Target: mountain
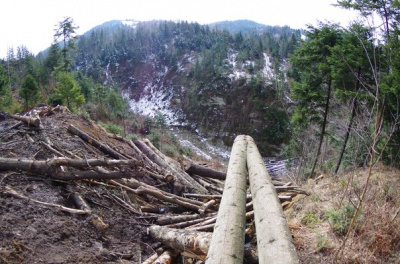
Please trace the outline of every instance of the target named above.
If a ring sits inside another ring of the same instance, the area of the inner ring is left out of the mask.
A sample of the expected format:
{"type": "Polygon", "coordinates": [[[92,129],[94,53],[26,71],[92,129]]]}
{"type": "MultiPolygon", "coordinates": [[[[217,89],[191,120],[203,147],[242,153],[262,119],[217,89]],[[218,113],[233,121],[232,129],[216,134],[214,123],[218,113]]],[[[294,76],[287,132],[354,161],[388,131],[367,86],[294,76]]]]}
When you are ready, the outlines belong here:
{"type": "Polygon", "coordinates": [[[139,113],[152,116],[162,114],[170,125],[189,127],[202,136],[230,145],[237,134],[248,134],[254,137],[270,155],[279,152],[280,146],[288,140],[288,117],[286,112],[287,82],[285,78],[285,60],[292,51],[300,38],[300,32],[286,27],[270,27],[244,20],[230,23],[223,22],[212,25],[201,25],[197,23],[161,21],[138,22],[128,26],[121,21],[113,21],[105,23],[91,30],[79,38],[77,53],[75,57],[75,66],[94,79],[108,85],[120,86],[123,94],[130,99],[132,109],[139,113]],[[244,34],[233,34],[226,30],[222,30],[218,27],[238,24],[244,34]],[[257,29],[259,34],[247,34],[257,29]]]}
{"type": "Polygon", "coordinates": [[[255,32],[256,33],[260,33],[267,30],[269,27],[265,25],[249,20],[236,20],[234,21],[223,21],[210,24],[208,25],[212,28],[229,31],[231,34],[235,34],[240,32],[245,33],[255,32]]]}

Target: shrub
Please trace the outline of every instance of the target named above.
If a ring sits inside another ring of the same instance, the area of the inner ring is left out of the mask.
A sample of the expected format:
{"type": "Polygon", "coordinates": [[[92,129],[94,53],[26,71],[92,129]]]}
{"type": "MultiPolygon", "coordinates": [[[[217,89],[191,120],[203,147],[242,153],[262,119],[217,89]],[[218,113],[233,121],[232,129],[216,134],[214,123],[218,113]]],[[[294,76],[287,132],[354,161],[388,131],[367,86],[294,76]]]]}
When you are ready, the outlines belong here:
{"type": "Polygon", "coordinates": [[[99,122],[100,125],[106,129],[109,133],[118,134],[122,134],[123,129],[122,127],[112,123],[107,123],[99,122]]]}
{"type": "Polygon", "coordinates": [[[303,217],[301,220],[301,223],[304,224],[309,227],[315,227],[315,226],[320,220],[315,214],[311,212],[307,212],[303,217]]]}
{"type": "MultiPolygon", "coordinates": [[[[340,235],[346,235],[356,208],[355,208],[353,204],[349,203],[345,204],[341,209],[337,210],[326,210],[326,212],[325,213],[331,226],[332,227],[335,234],[340,235]]],[[[358,221],[361,217],[360,211],[357,216],[358,221]]]]}

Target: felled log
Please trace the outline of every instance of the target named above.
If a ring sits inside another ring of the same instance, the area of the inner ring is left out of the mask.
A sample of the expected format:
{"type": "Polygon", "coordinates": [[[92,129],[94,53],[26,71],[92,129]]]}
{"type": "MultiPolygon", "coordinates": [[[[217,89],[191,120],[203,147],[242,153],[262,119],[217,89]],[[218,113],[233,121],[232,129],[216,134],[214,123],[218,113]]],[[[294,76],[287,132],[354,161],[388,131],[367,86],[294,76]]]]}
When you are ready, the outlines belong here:
{"type": "Polygon", "coordinates": [[[80,130],[74,126],[70,124],[67,130],[67,131],[73,134],[78,136],[86,142],[102,151],[104,153],[115,159],[126,159],[123,155],[117,152],[111,148],[103,144],[92,137],[86,133],[80,130]]]}
{"type": "Polygon", "coordinates": [[[147,194],[157,198],[161,200],[177,204],[186,208],[189,209],[196,211],[196,212],[202,209],[202,205],[197,205],[193,203],[193,199],[189,201],[189,199],[185,200],[178,198],[178,196],[164,192],[161,191],[154,188],[146,188],[142,186],[138,188],[137,189],[135,193],[138,194],[147,194]]]}
{"type": "MultiPolygon", "coordinates": [[[[87,211],[91,212],[91,208],[89,205],[80,194],[76,192],[76,187],[71,184],[66,184],[66,189],[69,193],[69,197],[80,210],[87,211]]],[[[96,214],[90,212],[89,221],[96,229],[100,231],[104,234],[108,229],[109,225],[105,223],[104,222],[101,217],[96,214]]]]}
{"type": "Polygon", "coordinates": [[[188,251],[196,255],[198,259],[204,260],[207,253],[209,249],[212,234],[207,232],[195,232],[183,229],[176,229],[154,225],[149,227],[149,232],[152,237],[157,240],[161,242],[165,245],[179,251],[188,251]]]}
{"type": "Polygon", "coordinates": [[[166,227],[173,228],[184,228],[198,224],[208,220],[215,217],[216,216],[208,216],[210,217],[206,217],[198,219],[190,220],[183,222],[177,223],[166,225],[166,227]]]}
{"type": "Polygon", "coordinates": [[[198,175],[203,177],[216,179],[221,180],[225,180],[226,178],[226,173],[225,173],[209,168],[196,164],[185,159],[184,164],[184,168],[187,173],[191,175],[198,175]]]}
{"type": "Polygon", "coordinates": [[[209,192],[202,186],[188,175],[173,162],[169,159],[165,160],[166,159],[165,155],[159,153],[159,151],[147,140],[135,140],[134,143],[149,159],[158,165],[163,169],[170,172],[175,178],[175,183],[177,188],[181,190],[177,190],[178,195],[180,193],[182,189],[189,189],[197,192],[205,194],[209,192]],[[165,159],[161,158],[164,157],[165,159]]]}
{"type": "Polygon", "coordinates": [[[85,169],[97,166],[136,166],[138,161],[132,160],[107,160],[89,159],[85,160],[81,159],[72,159],[63,157],[46,160],[29,160],[23,159],[1,158],[0,156],[0,171],[8,170],[19,171],[19,170],[42,175],[48,175],[53,178],[66,180],[89,179],[115,179],[128,177],[132,177],[140,175],[140,170],[135,170],[135,172],[120,171],[104,172],[103,173],[92,171],[81,171],[69,172],[60,170],[61,166],[71,167],[81,169],[85,169]]]}
{"type": "Polygon", "coordinates": [[[205,218],[217,215],[214,213],[210,213],[212,214],[201,215],[197,214],[187,215],[166,216],[161,217],[157,218],[156,223],[158,225],[167,225],[177,223],[184,222],[201,218],[205,218]]]}
{"type": "Polygon", "coordinates": [[[159,255],[156,253],[155,253],[152,255],[144,261],[143,260],[142,264],[151,264],[157,259],[159,255]]]}
{"type": "Polygon", "coordinates": [[[257,234],[257,243],[259,259],[260,263],[278,263],[287,264],[299,262],[286,219],[283,213],[282,207],[279,201],[277,193],[260,154],[254,141],[251,137],[248,137],[247,146],[247,160],[248,164],[250,185],[253,201],[255,223],[257,234]]]}
{"type": "Polygon", "coordinates": [[[118,180],[110,180],[110,183],[116,185],[120,186],[128,191],[138,195],[142,195],[145,194],[150,195],[161,200],[176,204],[197,212],[202,208],[203,203],[198,201],[182,197],[163,191],[154,187],[138,181],[134,179],[128,179],[130,180],[123,179],[118,180]]]}
{"type": "Polygon", "coordinates": [[[245,229],[246,183],[247,174],[246,159],[246,155],[247,137],[243,135],[238,135],[234,141],[228,166],[223,195],[220,205],[217,219],[211,242],[210,249],[208,253],[206,262],[210,264],[223,263],[233,263],[242,264],[244,253],[245,229]]]}
{"type": "Polygon", "coordinates": [[[162,253],[157,259],[153,261],[153,264],[172,264],[175,258],[179,255],[179,251],[171,249],[168,249],[162,253]]]}
{"type": "Polygon", "coordinates": [[[32,117],[28,116],[12,115],[10,116],[14,118],[15,119],[21,121],[27,124],[35,127],[40,128],[40,123],[41,123],[39,118],[32,117]]]}
{"type": "Polygon", "coordinates": [[[211,200],[207,202],[202,205],[198,212],[201,214],[203,214],[208,210],[209,210],[216,204],[216,200],[211,200]]]}
{"type": "Polygon", "coordinates": [[[223,190],[223,188],[220,188],[213,184],[207,182],[199,176],[193,175],[192,174],[192,178],[196,180],[198,182],[204,187],[208,190],[216,192],[220,194],[222,194],[223,190]]]}
{"type": "Polygon", "coordinates": [[[89,214],[92,212],[89,210],[83,210],[75,209],[56,204],[44,202],[28,197],[20,193],[8,186],[6,186],[4,191],[1,191],[5,194],[21,199],[27,200],[27,201],[42,205],[46,207],[49,207],[58,209],[61,211],[70,213],[75,214],[89,214]]]}

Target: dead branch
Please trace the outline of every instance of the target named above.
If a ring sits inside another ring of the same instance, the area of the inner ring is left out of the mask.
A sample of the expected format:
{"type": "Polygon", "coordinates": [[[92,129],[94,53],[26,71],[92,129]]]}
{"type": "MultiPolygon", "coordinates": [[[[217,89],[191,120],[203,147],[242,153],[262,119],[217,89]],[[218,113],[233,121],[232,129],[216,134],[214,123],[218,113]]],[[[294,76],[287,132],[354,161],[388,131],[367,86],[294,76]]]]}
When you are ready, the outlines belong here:
{"type": "Polygon", "coordinates": [[[73,214],[89,214],[92,212],[89,210],[80,210],[66,207],[58,204],[48,203],[36,200],[26,196],[20,193],[8,186],[6,186],[4,191],[2,191],[3,193],[17,198],[26,200],[35,203],[48,207],[59,209],[59,210],[73,214]]]}

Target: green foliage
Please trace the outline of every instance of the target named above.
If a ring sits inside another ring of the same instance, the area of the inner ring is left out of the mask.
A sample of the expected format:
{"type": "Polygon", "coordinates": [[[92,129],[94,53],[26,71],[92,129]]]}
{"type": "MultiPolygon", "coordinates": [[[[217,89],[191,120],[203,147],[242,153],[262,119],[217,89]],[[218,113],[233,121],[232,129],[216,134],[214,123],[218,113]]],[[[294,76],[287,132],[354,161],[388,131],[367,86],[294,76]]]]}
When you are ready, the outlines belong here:
{"type": "Polygon", "coordinates": [[[311,228],[315,227],[320,221],[320,220],[317,215],[313,212],[307,212],[303,217],[301,220],[301,223],[311,228]]]}
{"type": "Polygon", "coordinates": [[[31,105],[37,102],[39,98],[39,88],[37,83],[33,76],[29,75],[27,76],[26,76],[22,83],[22,85],[19,91],[19,95],[24,101],[24,107],[26,108],[31,105]]]}
{"type": "Polygon", "coordinates": [[[156,148],[161,149],[164,147],[162,146],[161,145],[161,140],[160,142],[161,136],[161,135],[159,131],[157,130],[152,130],[151,133],[146,136],[152,143],[156,148]]]}
{"type": "Polygon", "coordinates": [[[316,233],[316,250],[322,252],[320,251],[325,251],[330,250],[334,248],[334,244],[333,243],[329,241],[329,238],[327,234],[322,234],[318,233],[317,235],[316,233]]]}
{"type": "Polygon", "coordinates": [[[59,22],[58,26],[55,30],[54,39],[54,43],[58,43],[61,39],[62,43],[62,47],[61,51],[62,57],[62,64],[60,70],[65,71],[69,71],[72,64],[72,59],[68,53],[76,49],[76,43],[75,43],[77,38],[76,33],[76,29],[79,29],[74,23],[73,19],[71,17],[67,17],[63,19],[65,20],[59,22]]]}
{"type": "Polygon", "coordinates": [[[0,111],[4,111],[13,112],[11,111],[10,111],[13,104],[13,100],[11,91],[10,90],[8,83],[8,79],[4,68],[1,62],[0,63],[0,111]]]}
{"type": "MultiPolygon", "coordinates": [[[[332,228],[335,234],[342,236],[346,235],[352,219],[356,209],[352,203],[346,203],[341,209],[337,210],[326,210],[325,213],[332,228]]],[[[356,218],[359,221],[362,217],[360,212],[359,212],[356,218]]]]}
{"type": "Polygon", "coordinates": [[[65,105],[70,109],[73,109],[81,105],[85,102],[85,99],[82,93],[81,94],[81,89],[78,83],[76,82],[71,74],[64,72],[60,72],[57,77],[56,90],[56,99],[60,98],[65,105]]]}
{"type": "Polygon", "coordinates": [[[156,127],[164,129],[167,127],[167,124],[165,116],[160,112],[157,112],[154,118],[154,122],[156,126],[156,127]]]}
{"type": "Polygon", "coordinates": [[[123,129],[122,127],[112,123],[107,123],[99,122],[99,124],[103,127],[110,133],[117,134],[117,135],[121,135],[123,131],[123,129]]]}
{"type": "Polygon", "coordinates": [[[125,137],[126,139],[131,140],[133,141],[138,139],[139,138],[137,134],[127,134],[125,137]]]}

